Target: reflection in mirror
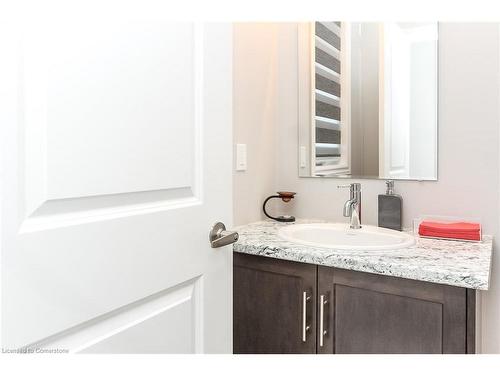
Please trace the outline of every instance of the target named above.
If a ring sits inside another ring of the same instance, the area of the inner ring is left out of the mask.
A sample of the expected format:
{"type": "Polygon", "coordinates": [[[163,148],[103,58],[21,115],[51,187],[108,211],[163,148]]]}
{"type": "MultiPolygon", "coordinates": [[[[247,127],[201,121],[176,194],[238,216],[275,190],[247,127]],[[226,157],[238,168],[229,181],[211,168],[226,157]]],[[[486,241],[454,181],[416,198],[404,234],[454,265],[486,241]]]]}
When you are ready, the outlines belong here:
{"type": "Polygon", "coordinates": [[[438,28],[437,23],[350,23],[333,21],[300,24],[299,36],[299,176],[376,178],[437,180],[437,58],[438,28]]]}

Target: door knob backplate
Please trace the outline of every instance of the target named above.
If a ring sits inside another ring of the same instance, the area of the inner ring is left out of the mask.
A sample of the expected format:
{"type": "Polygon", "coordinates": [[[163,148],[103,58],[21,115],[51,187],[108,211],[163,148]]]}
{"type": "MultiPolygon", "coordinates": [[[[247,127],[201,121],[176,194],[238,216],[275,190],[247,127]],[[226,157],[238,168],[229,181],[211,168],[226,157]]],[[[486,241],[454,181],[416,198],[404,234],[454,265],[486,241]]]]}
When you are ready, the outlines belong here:
{"type": "Polygon", "coordinates": [[[212,227],[209,233],[209,240],[212,248],[216,248],[228,245],[233,243],[237,241],[239,237],[238,233],[235,231],[227,231],[225,225],[220,222],[216,222],[212,227]]]}

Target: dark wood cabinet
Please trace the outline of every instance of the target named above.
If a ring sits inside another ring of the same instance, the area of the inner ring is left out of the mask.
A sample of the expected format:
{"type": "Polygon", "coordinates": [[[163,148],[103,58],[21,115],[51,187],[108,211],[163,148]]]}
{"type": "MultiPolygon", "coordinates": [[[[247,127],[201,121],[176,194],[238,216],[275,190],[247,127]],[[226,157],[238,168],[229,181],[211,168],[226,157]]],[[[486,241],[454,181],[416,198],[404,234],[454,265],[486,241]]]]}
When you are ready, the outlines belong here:
{"type": "Polygon", "coordinates": [[[234,254],[233,288],[233,353],[316,353],[316,299],[317,267],[313,265],[279,260],[243,254],[234,254]]]}
{"type": "Polygon", "coordinates": [[[475,291],[451,286],[320,266],[236,253],[234,259],[234,353],[416,353],[473,353],[475,336],[475,291]],[[304,341],[303,332],[304,324],[308,327],[304,341]],[[304,291],[308,298],[304,304],[304,291]]]}
{"type": "Polygon", "coordinates": [[[324,318],[323,345],[318,345],[318,353],[420,353],[424,354],[453,353],[467,353],[467,289],[432,283],[318,266],[318,294],[328,301],[323,307],[326,311],[324,318]]]}

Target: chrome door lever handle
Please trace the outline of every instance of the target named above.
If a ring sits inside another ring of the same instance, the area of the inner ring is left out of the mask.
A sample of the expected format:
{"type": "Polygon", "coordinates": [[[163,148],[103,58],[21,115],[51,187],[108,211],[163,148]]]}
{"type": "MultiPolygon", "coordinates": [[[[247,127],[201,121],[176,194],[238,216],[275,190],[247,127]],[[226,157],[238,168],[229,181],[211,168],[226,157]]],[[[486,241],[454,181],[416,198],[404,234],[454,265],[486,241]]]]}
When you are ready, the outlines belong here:
{"type": "Polygon", "coordinates": [[[239,237],[238,232],[234,231],[227,231],[225,225],[220,222],[216,222],[212,227],[209,233],[209,240],[212,248],[216,248],[228,245],[233,243],[237,241],[239,237]]]}

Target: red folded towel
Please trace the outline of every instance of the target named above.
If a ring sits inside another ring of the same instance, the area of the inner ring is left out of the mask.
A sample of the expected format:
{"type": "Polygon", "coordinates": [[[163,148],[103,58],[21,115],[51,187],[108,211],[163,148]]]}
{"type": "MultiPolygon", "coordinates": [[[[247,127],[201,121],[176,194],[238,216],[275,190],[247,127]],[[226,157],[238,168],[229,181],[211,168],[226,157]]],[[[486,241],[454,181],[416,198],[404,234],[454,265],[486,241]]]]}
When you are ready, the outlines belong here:
{"type": "Polygon", "coordinates": [[[459,222],[449,223],[442,223],[427,221],[422,221],[419,226],[419,234],[423,236],[449,238],[471,240],[480,241],[480,224],[476,223],[459,222]]]}

